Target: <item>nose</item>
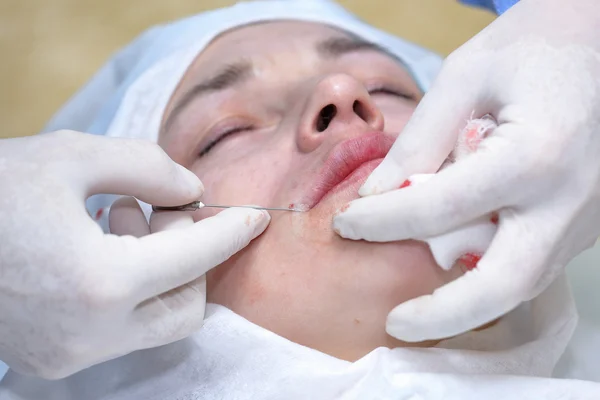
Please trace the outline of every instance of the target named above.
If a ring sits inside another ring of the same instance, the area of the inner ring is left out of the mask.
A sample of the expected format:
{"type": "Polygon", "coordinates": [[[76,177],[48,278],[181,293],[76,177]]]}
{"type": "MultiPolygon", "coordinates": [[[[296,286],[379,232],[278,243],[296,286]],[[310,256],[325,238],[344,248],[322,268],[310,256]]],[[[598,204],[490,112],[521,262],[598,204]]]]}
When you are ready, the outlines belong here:
{"type": "Polygon", "coordinates": [[[320,146],[326,138],[334,136],[354,134],[368,130],[383,130],[384,124],[383,116],[372,100],[367,90],[361,83],[351,76],[343,74],[334,74],[326,77],[317,82],[312,92],[309,96],[307,103],[302,115],[298,132],[298,146],[302,152],[311,152],[320,146]]]}

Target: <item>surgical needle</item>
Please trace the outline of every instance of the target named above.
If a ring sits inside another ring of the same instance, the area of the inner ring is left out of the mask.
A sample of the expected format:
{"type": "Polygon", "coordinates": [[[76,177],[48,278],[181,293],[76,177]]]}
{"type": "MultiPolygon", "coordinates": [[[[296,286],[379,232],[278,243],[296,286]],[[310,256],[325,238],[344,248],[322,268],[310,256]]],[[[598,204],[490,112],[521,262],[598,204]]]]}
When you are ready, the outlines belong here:
{"type": "Polygon", "coordinates": [[[291,207],[289,208],[269,207],[265,207],[245,205],[227,205],[205,204],[199,201],[196,201],[191,203],[179,206],[152,206],[153,211],[157,212],[168,211],[194,211],[204,207],[215,208],[248,208],[261,210],[276,211],[285,211],[302,212],[303,210],[291,207]]]}

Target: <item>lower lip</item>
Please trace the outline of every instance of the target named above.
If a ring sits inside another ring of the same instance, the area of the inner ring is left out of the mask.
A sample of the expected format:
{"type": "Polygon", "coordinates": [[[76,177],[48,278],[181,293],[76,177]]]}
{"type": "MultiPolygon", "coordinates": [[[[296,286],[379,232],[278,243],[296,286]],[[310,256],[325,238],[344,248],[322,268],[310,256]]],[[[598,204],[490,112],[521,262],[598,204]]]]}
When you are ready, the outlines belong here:
{"type": "Polygon", "coordinates": [[[371,173],[383,160],[383,158],[379,158],[363,163],[343,180],[327,192],[316,204],[320,203],[330,196],[347,188],[359,182],[363,183],[371,173]]]}

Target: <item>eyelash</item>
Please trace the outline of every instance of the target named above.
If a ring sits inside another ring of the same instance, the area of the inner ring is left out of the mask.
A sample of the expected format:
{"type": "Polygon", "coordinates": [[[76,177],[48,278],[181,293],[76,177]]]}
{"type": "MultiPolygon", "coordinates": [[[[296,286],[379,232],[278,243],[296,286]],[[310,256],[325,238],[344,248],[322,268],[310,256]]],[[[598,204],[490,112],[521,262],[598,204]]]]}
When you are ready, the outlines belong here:
{"type": "Polygon", "coordinates": [[[208,154],[217,144],[230,135],[248,130],[253,129],[253,126],[249,125],[241,125],[243,126],[233,127],[226,130],[217,137],[210,142],[207,146],[203,148],[199,154],[199,157],[202,157],[208,154]]]}

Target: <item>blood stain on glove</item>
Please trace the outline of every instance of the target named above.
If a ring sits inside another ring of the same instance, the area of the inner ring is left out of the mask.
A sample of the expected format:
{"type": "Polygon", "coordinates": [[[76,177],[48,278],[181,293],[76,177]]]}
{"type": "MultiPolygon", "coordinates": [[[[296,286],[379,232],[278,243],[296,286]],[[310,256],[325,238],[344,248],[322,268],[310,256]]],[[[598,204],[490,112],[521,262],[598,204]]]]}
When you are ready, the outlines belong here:
{"type": "Polygon", "coordinates": [[[476,268],[478,263],[482,256],[481,254],[475,253],[466,253],[458,259],[458,262],[462,265],[468,270],[472,270],[476,268]]]}
{"type": "Polygon", "coordinates": [[[94,220],[98,221],[99,220],[101,219],[104,213],[104,208],[101,208],[97,210],[94,216],[94,220]]]}
{"type": "Polygon", "coordinates": [[[411,185],[411,181],[407,179],[408,180],[406,180],[400,185],[399,189],[401,189],[407,187],[411,185]]]}
{"type": "Polygon", "coordinates": [[[497,213],[493,213],[490,218],[490,222],[496,225],[498,225],[499,221],[499,217],[497,213]]]}

